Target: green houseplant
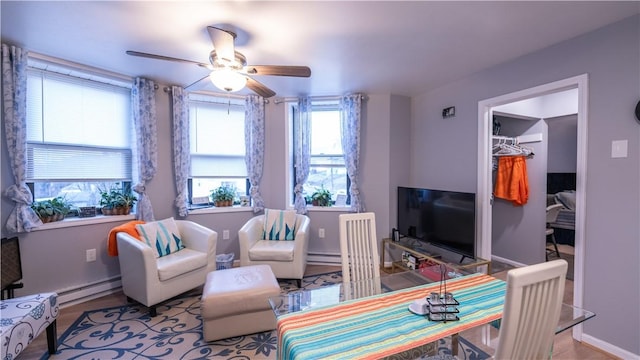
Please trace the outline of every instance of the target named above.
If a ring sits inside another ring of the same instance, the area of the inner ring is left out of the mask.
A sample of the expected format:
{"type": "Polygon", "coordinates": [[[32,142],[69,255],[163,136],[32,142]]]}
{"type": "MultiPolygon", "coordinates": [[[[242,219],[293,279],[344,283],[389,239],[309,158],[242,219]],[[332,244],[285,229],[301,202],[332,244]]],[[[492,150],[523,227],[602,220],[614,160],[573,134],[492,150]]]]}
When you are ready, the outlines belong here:
{"type": "Polygon", "coordinates": [[[330,191],[322,186],[320,188],[316,188],[315,192],[311,195],[311,202],[313,206],[331,206],[331,201],[332,195],[330,191]]]}
{"type": "Polygon", "coordinates": [[[100,200],[101,211],[103,215],[126,215],[130,213],[131,209],[137,200],[130,187],[126,186],[124,189],[117,187],[112,187],[108,190],[100,190],[101,199],[100,200]]]}
{"type": "Polygon", "coordinates": [[[211,191],[211,197],[216,207],[221,207],[232,206],[235,198],[236,192],[236,187],[229,185],[223,185],[211,191]]]}
{"type": "Polygon", "coordinates": [[[55,197],[55,198],[47,200],[33,202],[31,207],[41,220],[44,223],[59,221],[63,220],[65,216],[70,212],[71,208],[71,204],[61,197],[55,197]]]}

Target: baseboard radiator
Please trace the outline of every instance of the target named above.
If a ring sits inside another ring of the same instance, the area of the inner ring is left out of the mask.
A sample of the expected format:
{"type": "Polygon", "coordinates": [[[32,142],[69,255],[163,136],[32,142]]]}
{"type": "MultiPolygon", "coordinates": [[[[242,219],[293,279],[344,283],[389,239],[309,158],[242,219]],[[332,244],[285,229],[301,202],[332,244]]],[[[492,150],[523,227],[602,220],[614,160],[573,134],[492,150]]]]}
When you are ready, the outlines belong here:
{"type": "Polygon", "coordinates": [[[307,253],[307,264],[318,265],[341,266],[342,262],[340,253],[311,252],[307,253]]]}
{"type": "Polygon", "coordinates": [[[71,287],[57,291],[59,306],[62,308],[78,304],[120,291],[122,286],[121,280],[120,276],[110,278],[87,284],[71,287]]]}

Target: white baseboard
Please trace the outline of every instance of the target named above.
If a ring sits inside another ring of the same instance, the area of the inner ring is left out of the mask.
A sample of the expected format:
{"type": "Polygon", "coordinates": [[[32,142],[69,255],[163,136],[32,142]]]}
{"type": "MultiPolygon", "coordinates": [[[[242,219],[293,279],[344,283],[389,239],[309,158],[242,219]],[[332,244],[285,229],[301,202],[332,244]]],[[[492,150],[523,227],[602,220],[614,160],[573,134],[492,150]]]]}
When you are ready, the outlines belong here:
{"type": "Polygon", "coordinates": [[[617,357],[621,359],[632,360],[640,360],[640,354],[634,354],[626,350],[620,348],[609,343],[603,341],[599,339],[583,333],[582,336],[582,341],[583,343],[617,357]]]}
{"type": "Polygon", "coordinates": [[[521,263],[508,259],[493,255],[492,255],[491,259],[492,261],[496,261],[510,265],[516,267],[522,267],[527,265],[522,263],[521,263]]]}
{"type": "Polygon", "coordinates": [[[107,279],[84,285],[70,287],[65,289],[57,290],[58,297],[58,301],[60,308],[63,308],[78,304],[120,291],[122,286],[120,276],[107,279]]]}

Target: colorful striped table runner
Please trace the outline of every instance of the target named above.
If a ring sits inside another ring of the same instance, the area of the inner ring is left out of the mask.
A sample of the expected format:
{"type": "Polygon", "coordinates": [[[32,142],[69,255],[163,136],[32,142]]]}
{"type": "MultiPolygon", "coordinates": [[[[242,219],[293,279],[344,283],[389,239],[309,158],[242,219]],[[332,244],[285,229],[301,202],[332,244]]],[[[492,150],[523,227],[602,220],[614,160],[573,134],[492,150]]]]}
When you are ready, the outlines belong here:
{"type": "Polygon", "coordinates": [[[451,292],[460,303],[459,321],[441,322],[431,322],[426,317],[412,314],[407,308],[414,300],[427,297],[431,291],[439,292],[439,283],[424,285],[359,299],[352,300],[324,307],[286,314],[279,317],[277,322],[279,359],[375,359],[399,353],[501,318],[506,288],[506,282],[483,274],[473,274],[447,281],[447,291],[451,292]]]}

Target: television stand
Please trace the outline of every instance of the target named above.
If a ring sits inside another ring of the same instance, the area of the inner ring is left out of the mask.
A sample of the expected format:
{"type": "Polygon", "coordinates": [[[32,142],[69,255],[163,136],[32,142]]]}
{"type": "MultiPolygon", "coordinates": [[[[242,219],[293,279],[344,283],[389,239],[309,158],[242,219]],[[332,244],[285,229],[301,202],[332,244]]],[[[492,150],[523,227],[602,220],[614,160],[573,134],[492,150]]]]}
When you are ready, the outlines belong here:
{"type": "Polygon", "coordinates": [[[408,255],[415,257],[415,266],[417,267],[424,262],[435,265],[440,264],[445,264],[458,269],[465,269],[486,272],[486,274],[491,274],[491,261],[477,257],[473,259],[463,254],[461,259],[457,260],[457,258],[460,254],[448,251],[428,244],[428,243],[409,237],[401,237],[398,242],[388,238],[383,239],[381,246],[381,266],[386,272],[385,263],[386,254],[389,253],[389,257],[392,259],[390,272],[394,273],[396,269],[403,271],[412,270],[412,264],[408,264],[405,259],[393,259],[391,249],[398,249],[408,255]]]}

